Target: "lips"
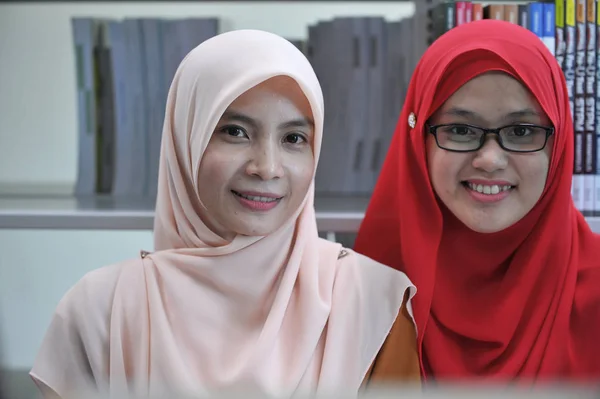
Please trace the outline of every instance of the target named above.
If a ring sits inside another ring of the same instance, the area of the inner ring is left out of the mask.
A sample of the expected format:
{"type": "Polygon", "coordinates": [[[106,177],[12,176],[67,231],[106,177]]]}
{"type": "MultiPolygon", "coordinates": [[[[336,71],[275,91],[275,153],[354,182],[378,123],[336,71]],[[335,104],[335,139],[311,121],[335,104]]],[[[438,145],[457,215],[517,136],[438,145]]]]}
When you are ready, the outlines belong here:
{"type": "Polygon", "coordinates": [[[250,201],[265,203],[269,203],[281,200],[283,197],[275,194],[269,193],[245,192],[240,192],[233,190],[231,190],[233,194],[240,197],[250,201]]]}
{"type": "Polygon", "coordinates": [[[232,193],[236,198],[241,205],[252,212],[266,212],[270,211],[278,206],[280,202],[283,197],[270,193],[248,192],[240,192],[233,190],[231,190],[232,193]]]}

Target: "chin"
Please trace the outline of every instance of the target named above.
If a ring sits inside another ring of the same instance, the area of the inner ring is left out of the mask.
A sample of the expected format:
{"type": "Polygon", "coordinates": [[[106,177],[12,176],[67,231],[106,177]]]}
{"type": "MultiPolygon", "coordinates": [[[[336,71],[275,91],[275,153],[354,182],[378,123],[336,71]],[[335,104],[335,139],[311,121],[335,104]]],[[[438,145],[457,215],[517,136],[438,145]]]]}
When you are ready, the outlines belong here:
{"type": "Polygon", "coordinates": [[[486,224],[466,224],[470,229],[478,233],[487,234],[495,233],[504,230],[507,226],[502,225],[502,226],[486,224]]]}
{"type": "Polygon", "coordinates": [[[270,222],[263,220],[258,221],[249,221],[240,225],[236,226],[235,230],[239,235],[250,236],[266,236],[274,233],[277,229],[281,227],[281,224],[270,222]]]}
{"type": "Polygon", "coordinates": [[[514,220],[510,220],[507,224],[506,220],[494,220],[488,216],[489,217],[484,216],[477,218],[459,218],[467,227],[474,231],[479,233],[486,234],[496,233],[504,230],[514,224],[514,220]]]}

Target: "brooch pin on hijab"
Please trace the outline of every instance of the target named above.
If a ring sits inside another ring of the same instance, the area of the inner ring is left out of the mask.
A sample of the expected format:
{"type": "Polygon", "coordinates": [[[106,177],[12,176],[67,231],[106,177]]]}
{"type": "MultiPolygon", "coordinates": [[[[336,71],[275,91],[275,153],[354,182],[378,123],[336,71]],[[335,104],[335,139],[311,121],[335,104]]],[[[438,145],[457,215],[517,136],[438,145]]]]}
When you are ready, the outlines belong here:
{"type": "Polygon", "coordinates": [[[411,112],[408,118],[408,123],[411,128],[415,128],[416,124],[416,116],[414,112],[411,112]]]}

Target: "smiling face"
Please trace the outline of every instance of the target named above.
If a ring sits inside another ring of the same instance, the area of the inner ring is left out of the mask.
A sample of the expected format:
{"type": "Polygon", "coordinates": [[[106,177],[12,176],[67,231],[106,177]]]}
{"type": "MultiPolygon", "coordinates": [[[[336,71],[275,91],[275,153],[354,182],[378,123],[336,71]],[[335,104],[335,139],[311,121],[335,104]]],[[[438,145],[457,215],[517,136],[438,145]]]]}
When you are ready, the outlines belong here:
{"type": "Polygon", "coordinates": [[[306,97],[296,82],[286,77],[274,77],[245,92],[232,102],[220,119],[203,156],[199,169],[199,197],[206,209],[201,214],[203,221],[216,233],[226,239],[231,239],[236,235],[262,236],[271,233],[284,224],[300,206],[312,181],[315,165],[313,150],[314,124],[310,105],[306,97]]]}
{"type": "MultiPolygon", "coordinates": [[[[528,153],[517,153],[506,151],[499,146],[497,134],[488,135],[482,148],[473,152],[453,152],[439,148],[433,135],[427,133],[427,159],[430,179],[437,196],[457,218],[474,231],[488,233],[500,231],[516,223],[532,209],[541,196],[545,187],[553,141],[552,135],[542,151],[528,153]]],[[[535,99],[521,83],[508,75],[501,73],[486,73],[469,81],[453,94],[430,119],[430,125],[449,124],[467,124],[485,128],[495,128],[513,124],[532,124],[544,126],[552,125],[535,99]]],[[[461,141],[465,135],[474,133],[467,128],[455,128],[450,133],[461,135],[461,141]]],[[[528,129],[513,129],[511,135],[530,134],[528,129]]]]}

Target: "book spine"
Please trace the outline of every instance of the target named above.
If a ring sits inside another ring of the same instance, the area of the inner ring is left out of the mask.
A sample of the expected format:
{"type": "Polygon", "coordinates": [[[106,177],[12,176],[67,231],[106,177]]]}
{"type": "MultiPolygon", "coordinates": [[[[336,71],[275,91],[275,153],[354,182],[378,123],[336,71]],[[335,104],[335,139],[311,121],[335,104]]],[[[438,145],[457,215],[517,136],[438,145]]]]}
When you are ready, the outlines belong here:
{"type": "Polygon", "coordinates": [[[456,27],[462,25],[466,23],[466,2],[464,1],[457,1],[455,4],[456,27]]]}
{"type": "Polygon", "coordinates": [[[456,26],[457,25],[456,20],[456,4],[453,2],[448,2],[444,4],[446,8],[445,10],[444,27],[446,32],[450,30],[456,26]]]}
{"type": "Polygon", "coordinates": [[[95,82],[96,76],[94,53],[95,39],[95,23],[92,18],[71,18],[71,25],[76,65],[77,108],[78,146],[77,177],[75,188],[75,195],[92,195],[97,192],[98,186],[97,143],[96,98],[95,82]]]}
{"type": "Polygon", "coordinates": [[[504,20],[504,5],[502,4],[489,4],[484,7],[483,11],[483,15],[484,19],[504,20]]]}
{"type": "Polygon", "coordinates": [[[518,24],[518,5],[516,4],[508,4],[504,5],[504,19],[508,22],[516,24],[518,24]]]}
{"type": "Polygon", "coordinates": [[[596,113],[596,66],[597,50],[596,7],[596,0],[587,0],[586,5],[586,37],[587,41],[586,45],[585,82],[585,127],[584,146],[583,208],[584,215],[593,215],[595,207],[595,201],[594,197],[595,187],[596,159],[596,121],[595,117],[596,113]]]}
{"type": "MultiPolygon", "coordinates": [[[[574,111],[575,95],[575,52],[576,44],[575,21],[575,0],[565,0],[565,55],[563,72],[564,72],[568,94],[570,111],[574,122],[575,115],[574,111]]],[[[577,179],[574,173],[573,175],[572,188],[572,197],[575,198],[578,192],[577,179]]],[[[574,160],[573,167],[573,171],[575,171],[576,158],[574,160]]]]}
{"type": "Polygon", "coordinates": [[[482,20],[483,18],[483,5],[480,3],[473,3],[472,5],[472,9],[473,21],[482,20]]]}
{"type": "Polygon", "coordinates": [[[574,190],[573,194],[576,207],[583,212],[584,204],[583,190],[584,182],[583,176],[584,170],[584,158],[585,116],[585,107],[586,45],[586,32],[587,28],[585,7],[586,8],[586,0],[577,0],[576,5],[576,37],[575,60],[575,105],[574,119],[575,127],[575,150],[574,183],[573,181],[574,190]]]}
{"type": "Polygon", "coordinates": [[[473,21],[473,3],[470,1],[465,1],[465,8],[466,22],[468,23],[473,21]]]}
{"type": "Polygon", "coordinates": [[[525,4],[519,4],[518,7],[518,24],[524,28],[529,30],[529,17],[528,6],[525,4]]]}
{"type": "Polygon", "coordinates": [[[531,31],[543,41],[543,7],[541,3],[537,2],[533,2],[528,4],[528,14],[529,18],[528,25],[528,29],[531,31]]]}
{"type": "MultiPolygon", "coordinates": [[[[600,106],[596,106],[595,113],[596,113],[595,124],[596,147],[595,160],[594,192],[593,197],[594,204],[593,211],[594,216],[600,216],[600,136],[600,106]]],[[[600,66],[600,7],[599,0],[596,0],[596,65],[600,66]]],[[[597,67],[595,72],[596,84],[596,104],[600,104],[600,68],[597,67]]]]}
{"type": "Polygon", "coordinates": [[[544,42],[553,56],[556,52],[555,23],[556,18],[555,15],[555,3],[542,3],[543,7],[542,8],[543,13],[542,24],[543,34],[542,34],[544,42]]]}
{"type": "Polygon", "coordinates": [[[555,41],[556,39],[555,55],[558,63],[564,72],[565,46],[566,48],[565,35],[565,0],[555,0],[555,41]]]}

